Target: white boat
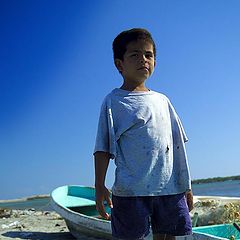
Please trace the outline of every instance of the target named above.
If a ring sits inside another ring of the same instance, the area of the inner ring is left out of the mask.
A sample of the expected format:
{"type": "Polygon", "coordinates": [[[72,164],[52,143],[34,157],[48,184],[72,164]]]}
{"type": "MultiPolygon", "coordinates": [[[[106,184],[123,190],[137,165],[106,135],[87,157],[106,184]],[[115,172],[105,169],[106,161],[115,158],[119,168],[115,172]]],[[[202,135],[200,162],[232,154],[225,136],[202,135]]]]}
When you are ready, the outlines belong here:
{"type": "MultiPolygon", "coordinates": [[[[51,204],[54,210],[59,214],[60,214],[65,221],[72,235],[77,238],[80,238],[82,233],[93,236],[102,238],[111,239],[111,226],[110,221],[101,218],[96,210],[95,201],[95,189],[91,187],[79,186],[63,186],[54,190],[51,194],[51,204]]],[[[107,211],[111,210],[106,207],[107,211]]]]}

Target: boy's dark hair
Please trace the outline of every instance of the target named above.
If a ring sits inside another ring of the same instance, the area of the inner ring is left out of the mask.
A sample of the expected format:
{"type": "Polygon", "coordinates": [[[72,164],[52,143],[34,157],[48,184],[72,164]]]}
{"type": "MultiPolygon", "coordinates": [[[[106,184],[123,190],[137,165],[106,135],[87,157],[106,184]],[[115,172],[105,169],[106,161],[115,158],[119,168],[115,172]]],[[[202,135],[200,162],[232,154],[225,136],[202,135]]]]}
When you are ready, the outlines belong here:
{"type": "Polygon", "coordinates": [[[151,35],[146,29],[138,28],[135,28],[121,32],[114,40],[113,43],[113,49],[114,59],[118,59],[123,60],[123,57],[126,51],[126,48],[129,43],[135,41],[142,39],[149,42],[153,45],[154,57],[156,57],[156,48],[155,44],[151,35]]]}

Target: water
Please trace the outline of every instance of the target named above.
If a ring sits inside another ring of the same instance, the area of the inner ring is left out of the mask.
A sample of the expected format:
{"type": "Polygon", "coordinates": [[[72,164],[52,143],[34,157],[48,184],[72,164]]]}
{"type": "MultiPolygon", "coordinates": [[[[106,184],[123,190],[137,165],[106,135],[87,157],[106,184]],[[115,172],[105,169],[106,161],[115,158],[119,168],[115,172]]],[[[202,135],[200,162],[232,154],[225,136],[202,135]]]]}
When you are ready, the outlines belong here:
{"type": "Polygon", "coordinates": [[[228,181],[211,183],[195,184],[192,185],[193,195],[205,196],[209,196],[209,195],[213,196],[217,196],[236,197],[240,197],[240,180],[230,180],[228,181]]]}
{"type": "MultiPolygon", "coordinates": [[[[192,185],[193,194],[195,195],[202,196],[217,196],[236,197],[240,197],[240,180],[236,180],[232,181],[218,182],[213,183],[195,184],[192,185]]],[[[34,208],[37,210],[47,211],[51,211],[52,209],[50,205],[50,197],[45,197],[47,198],[32,199],[25,201],[12,202],[4,203],[0,203],[0,208],[22,209],[25,209],[34,208]]]]}
{"type": "Polygon", "coordinates": [[[6,202],[0,203],[0,208],[17,209],[28,209],[33,208],[40,211],[52,211],[52,208],[50,204],[50,197],[46,197],[44,198],[40,198],[32,199],[25,201],[21,201],[21,200],[14,202],[6,202]]]}

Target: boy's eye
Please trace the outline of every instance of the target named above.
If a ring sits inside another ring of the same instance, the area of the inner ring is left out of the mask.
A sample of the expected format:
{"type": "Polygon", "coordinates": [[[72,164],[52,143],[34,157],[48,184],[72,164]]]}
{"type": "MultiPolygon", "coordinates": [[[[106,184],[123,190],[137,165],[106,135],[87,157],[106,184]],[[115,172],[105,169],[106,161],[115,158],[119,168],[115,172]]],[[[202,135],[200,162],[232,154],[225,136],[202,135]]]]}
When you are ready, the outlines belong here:
{"type": "Polygon", "coordinates": [[[135,53],[130,56],[132,57],[138,57],[138,55],[139,54],[135,53]]]}
{"type": "Polygon", "coordinates": [[[147,59],[152,58],[153,58],[153,54],[146,54],[146,58],[149,58],[147,59]]]}

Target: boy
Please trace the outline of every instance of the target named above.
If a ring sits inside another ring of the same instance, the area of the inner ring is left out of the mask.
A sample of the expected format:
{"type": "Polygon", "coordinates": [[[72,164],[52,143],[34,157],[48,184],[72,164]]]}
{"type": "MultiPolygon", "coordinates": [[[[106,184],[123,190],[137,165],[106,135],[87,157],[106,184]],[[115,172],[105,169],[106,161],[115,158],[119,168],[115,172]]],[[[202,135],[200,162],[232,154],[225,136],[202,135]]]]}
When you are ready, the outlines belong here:
{"type": "Polygon", "coordinates": [[[107,96],[102,104],[94,153],[95,165],[96,207],[102,217],[109,220],[110,216],[105,211],[103,201],[107,202],[111,209],[112,236],[119,239],[142,239],[147,236],[151,224],[154,239],[175,239],[174,236],[191,234],[191,220],[188,212],[192,207],[192,200],[190,178],[184,143],[187,139],[179,118],[166,96],[148,89],[145,85],[145,81],[150,77],[154,70],[156,63],[156,48],[150,33],[144,29],[132,29],[120,33],[113,42],[114,62],[123,79],[122,87],[115,89],[107,96]],[[110,158],[115,160],[116,168],[114,184],[112,190],[112,201],[110,197],[110,192],[105,186],[105,178],[110,158]],[[188,207],[186,200],[187,191],[188,207]]]}

